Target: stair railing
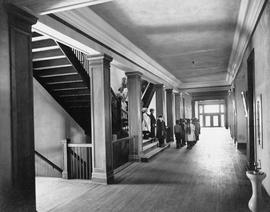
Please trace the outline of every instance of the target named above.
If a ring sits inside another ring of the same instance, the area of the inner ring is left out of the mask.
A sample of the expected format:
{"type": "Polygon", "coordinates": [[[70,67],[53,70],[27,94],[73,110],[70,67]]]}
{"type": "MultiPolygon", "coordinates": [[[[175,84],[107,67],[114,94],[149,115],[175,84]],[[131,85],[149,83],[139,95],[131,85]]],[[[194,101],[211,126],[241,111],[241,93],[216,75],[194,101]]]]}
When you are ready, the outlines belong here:
{"type": "Polygon", "coordinates": [[[61,173],[63,173],[63,169],[61,168],[46,157],[37,151],[35,149],[35,156],[37,156],[39,158],[51,167],[61,173]]]}
{"type": "Polygon", "coordinates": [[[121,103],[121,99],[118,98],[115,94],[113,90],[111,88],[112,106],[112,126],[113,134],[117,134],[118,136],[118,138],[128,137],[128,112],[122,109],[121,103]]]}
{"type": "Polygon", "coordinates": [[[63,178],[68,179],[91,179],[92,167],[92,144],[78,144],[70,143],[70,139],[67,139],[63,141],[64,161],[64,165],[63,178]]]}
{"type": "Polygon", "coordinates": [[[89,62],[87,60],[87,55],[80,51],[76,49],[72,48],[73,53],[75,54],[77,58],[80,62],[84,68],[87,73],[89,74],[89,62]]]}
{"type": "Polygon", "coordinates": [[[112,141],[113,147],[113,169],[115,170],[121,166],[122,166],[130,161],[131,150],[134,145],[135,139],[134,135],[130,137],[126,137],[126,138],[119,139],[112,141]]]}

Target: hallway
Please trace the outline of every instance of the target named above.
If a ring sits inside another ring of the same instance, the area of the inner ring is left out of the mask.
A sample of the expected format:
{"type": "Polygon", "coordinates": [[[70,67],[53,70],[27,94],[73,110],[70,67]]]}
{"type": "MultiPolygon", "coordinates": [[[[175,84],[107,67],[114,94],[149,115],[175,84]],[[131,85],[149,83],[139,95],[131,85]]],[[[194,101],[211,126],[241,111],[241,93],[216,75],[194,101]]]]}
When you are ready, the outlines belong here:
{"type": "MultiPolygon", "coordinates": [[[[59,200],[59,195],[56,199],[52,195],[42,196],[37,194],[37,206],[43,205],[43,210],[45,202],[50,208],[52,201],[58,199],[60,203],[49,211],[72,211],[76,212],[89,211],[120,211],[124,212],[129,211],[157,211],[172,212],[176,211],[187,212],[210,212],[214,211],[219,212],[234,212],[248,211],[247,204],[251,194],[251,186],[245,175],[245,156],[235,149],[229,138],[229,132],[221,128],[203,128],[200,140],[190,151],[184,147],[179,150],[172,147],[166,150],[156,158],[148,163],[134,163],[122,172],[115,175],[116,184],[107,186],[82,182],[78,183],[78,187],[85,186],[81,194],[76,196],[68,202],[59,200]]],[[[62,185],[52,186],[46,185],[46,187],[51,193],[55,193],[54,188],[62,185]]],[[[59,180],[59,183],[65,185],[65,189],[70,192],[66,182],[59,180]]],[[[269,211],[269,208],[265,207],[265,211],[269,211]]],[[[61,197],[65,198],[67,192],[61,197]]],[[[267,200],[267,205],[269,206],[269,200],[267,200]]],[[[38,183],[42,182],[38,179],[38,183]]]]}

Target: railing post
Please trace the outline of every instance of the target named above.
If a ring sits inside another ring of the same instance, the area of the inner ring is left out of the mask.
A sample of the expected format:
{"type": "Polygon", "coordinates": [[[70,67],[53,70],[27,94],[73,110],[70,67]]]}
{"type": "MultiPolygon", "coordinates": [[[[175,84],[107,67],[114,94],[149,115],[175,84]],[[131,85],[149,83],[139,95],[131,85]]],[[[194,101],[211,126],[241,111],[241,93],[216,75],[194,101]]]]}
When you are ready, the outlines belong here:
{"type": "Polygon", "coordinates": [[[69,179],[69,163],[68,148],[68,144],[70,141],[70,139],[66,139],[62,141],[63,145],[63,156],[64,166],[62,174],[62,178],[65,179],[69,179]]]}

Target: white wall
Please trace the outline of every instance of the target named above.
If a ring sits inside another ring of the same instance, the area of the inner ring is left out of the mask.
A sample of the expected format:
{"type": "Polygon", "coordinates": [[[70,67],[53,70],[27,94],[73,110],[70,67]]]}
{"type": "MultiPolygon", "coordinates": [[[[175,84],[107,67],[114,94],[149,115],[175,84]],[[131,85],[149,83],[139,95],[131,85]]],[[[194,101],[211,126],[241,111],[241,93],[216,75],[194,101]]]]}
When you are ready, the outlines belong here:
{"type": "Polygon", "coordinates": [[[34,96],[34,119],[35,141],[35,150],[36,150],[60,167],[63,168],[63,157],[62,146],[61,141],[69,137],[73,143],[85,143],[85,136],[84,131],[65,111],[53,98],[34,78],[34,84],[33,88],[34,96]]]}
{"type": "Polygon", "coordinates": [[[118,90],[121,86],[122,78],[125,77],[126,77],[125,72],[116,68],[113,65],[111,68],[111,87],[116,95],[119,91],[118,90]]]}
{"type": "Polygon", "coordinates": [[[148,108],[149,113],[150,113],[150,109],[153,108],[154,110],[154,116],[157,117],[156,114],[157,116],[156,111],[156,92],[155,92],[152,99],[148,108]]]}

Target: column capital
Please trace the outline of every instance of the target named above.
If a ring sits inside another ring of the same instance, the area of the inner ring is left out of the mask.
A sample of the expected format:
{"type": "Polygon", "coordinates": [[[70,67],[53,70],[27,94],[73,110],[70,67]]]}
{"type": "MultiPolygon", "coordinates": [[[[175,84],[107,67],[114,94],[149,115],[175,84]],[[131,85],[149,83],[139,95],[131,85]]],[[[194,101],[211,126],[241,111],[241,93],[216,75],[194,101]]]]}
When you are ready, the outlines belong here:
{"type": "Polygon", "coordinates": [[[14,18],[19,18],[19,19],[24,21],[24,23],[26,23],[30,25],[32,25],[36,23],[38,19],[38,18],[31,14],[17,7],[12,4],[5,4],[5,7],[8,15],[11,16],[16,17],[14,18]]]}
{"type": "Polygon", "coordinates": [[[125,73],[127,77],[140,77],[144,75],[142,73],[138,71],[133,71],[135,72],[127,72],[125,73]]]}
{"type": "Polygon", "coordinates": [[[87,56],[87,60],[88,60],[90,65],[100,65],[105,63],[110,64],[112,62],[113,58],[110,56],[106,54],[98,54],[96,55],[91,55],[87,56]]]}
{"type": "Polygon", "coordinates": [[[157,89],[164,88],[164,85],[162,84],[155,84],[155,86],[157,89]]]}
{"type": "Polygon", "coordinates": [[[171,89],[166,89],[166,93],[173,93],[173,89],[169,88],[171,89]]]}

